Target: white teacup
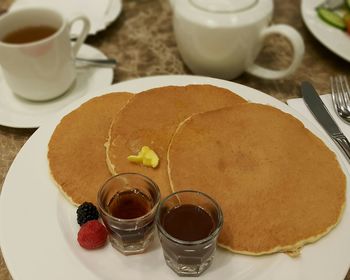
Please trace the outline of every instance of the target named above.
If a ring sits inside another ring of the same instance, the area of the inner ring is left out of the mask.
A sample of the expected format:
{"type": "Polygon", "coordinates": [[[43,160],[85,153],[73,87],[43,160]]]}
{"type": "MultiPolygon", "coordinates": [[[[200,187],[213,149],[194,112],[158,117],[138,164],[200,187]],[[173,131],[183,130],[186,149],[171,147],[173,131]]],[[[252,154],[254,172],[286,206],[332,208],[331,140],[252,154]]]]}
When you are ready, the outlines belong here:
{"type": "Polygon", "coordinates": [[[26,99],[34,101],[42,101],[52,99],[66,92],[74,82],[76,77],[76,71],[74,62],[76,54],[88,35],[90,23],[87,17],[83,16],[77,16],[67,21],[62,14],[54,10],[43,8],[36,8],[32,7],[14,11],[0,17],[0,64],[2,68],[4,76],[11,90],[17,95],[26,99]],[[71,45],[70,38],[70,32],[72,24],[77,21],[83,21],[83,27],[79,36],[75,43],[71,45]],[[43,32],[42,27],[53,28],[51,34],[47,33],[46,34],[38,35],[43,32]],[[24,38],[27,36],[33,36],[36,32],[39,37],[34,37],[24,38]]]}
{"type": "Polygon", "coordinates": [[[303,56],[305,47],[302,39],[298,32],[290,26],[281,24],[269,26],[272,17],[273,5],[273,0],[170,0],[173,8],[173,26],[179,51],[185,63],[194,73],[226,79],[233,79],[245,71],[256,76],[267,79],[277,79],[282,78],[293,73],[300,64],[303,56]],[[263,45],[264,39],[271,34],[281,34],[290,42],[293,48],[293,58],[288,68],[280,70],[273,70],[262,67],[254,63],[263,45]]]}

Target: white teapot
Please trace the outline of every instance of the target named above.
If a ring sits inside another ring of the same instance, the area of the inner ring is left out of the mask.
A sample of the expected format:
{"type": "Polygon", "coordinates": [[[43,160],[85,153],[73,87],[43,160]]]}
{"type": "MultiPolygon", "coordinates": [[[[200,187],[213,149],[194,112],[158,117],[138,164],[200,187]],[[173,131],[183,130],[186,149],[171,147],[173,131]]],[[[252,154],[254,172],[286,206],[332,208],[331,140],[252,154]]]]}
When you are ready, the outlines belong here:
{"type": "Polygon", "coordinates": [[[233,79],[245,71],[256,76],[267,79],[277,79],[282,78],[293,73],[300,64],[305,50],[302,38],[295,29],[287,25],[281,24],[269,26],[273,11],[273,0],[171,0],[173,11],[173,26],[179,51],[186,65],[196,74],[226,79],[233,79]],[[262,67],[254,63],[263,45],[264,39],[271,34],[282,34],[291,43],[293,50],[293,57],[291,63],[286,69],[278,70],[273,70],[262,67]]]}

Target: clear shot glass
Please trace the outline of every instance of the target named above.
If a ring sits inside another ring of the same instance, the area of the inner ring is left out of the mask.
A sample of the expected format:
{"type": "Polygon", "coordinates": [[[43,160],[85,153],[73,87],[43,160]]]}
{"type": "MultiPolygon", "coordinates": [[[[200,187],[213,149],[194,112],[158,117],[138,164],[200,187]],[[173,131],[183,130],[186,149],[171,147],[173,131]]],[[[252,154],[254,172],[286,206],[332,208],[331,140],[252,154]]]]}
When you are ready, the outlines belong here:
{"type": "Polygon", "coordinates": [[[169,267],[180,276],[198,276],[209,267],[213,260],[216,249],[218,236],[223,224],[223,215],[220,206],[209,196],[201,192],[188,190],[173,193],[165,198],[160,204],[157,211],[156,218],[157,229],[165,260],[169,267]]]}
{"type": "Polygon", "coordinates": [[[160,201],[160,192],[158,186],[150,179],[143,175],[135,173],[121,173],[110,178],[103,184],[98,193],[97,201],[102,219],[109,233],[109,238],[112,246],[123,254],[127,255],[143,253],[153,240],[155,227],[155,214],[160,201]]]}

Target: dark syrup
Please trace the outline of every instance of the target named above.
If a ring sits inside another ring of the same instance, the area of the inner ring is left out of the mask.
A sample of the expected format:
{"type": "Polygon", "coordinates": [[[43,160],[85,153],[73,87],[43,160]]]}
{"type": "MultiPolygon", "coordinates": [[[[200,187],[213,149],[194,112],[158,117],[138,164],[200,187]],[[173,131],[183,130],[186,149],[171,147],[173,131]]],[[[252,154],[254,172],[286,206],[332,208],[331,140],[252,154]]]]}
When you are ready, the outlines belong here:
{"type": "Polygon", "coordinates": [[[108,209],[110,214],[115,217],[121,219],[132,219],[140,217],[146,214],[152,209],[153,205],[152,201],[144,194],[140,191],[136,189],[126,191],[115,194],[108,204],[108,209]]]}
{"type": "MultiPolygon", "coordinates": [[[[117,218],[122,219],[133,219],[138,218],[143,216],[153,209],[153,201],[143,193],[137,189],[133,189],[133,190],[121,192],[114,195],[108,205],[108,210],[111,215],[117,218]]],[[[154,221],[152,220],[142,226],[138,227],[134,230],[128,230],[115,228],[113,229],[114,233],[113,234],[117,233],[118,237],[122,239],[124,244],[134,244],[138,242],[142,242],[152,233],[154,226],[154,221]]]]}
{"type": "Polygon", "coordinates": [[[194,241],[203,239],[209,236],[213,232],[215,227],[215,223],[212,217],[203,209],[195,205],[187,204],[177,206],[169,210],[164,216],[162,225],[166,232],[173,237],[185,241],[194,241]]]}

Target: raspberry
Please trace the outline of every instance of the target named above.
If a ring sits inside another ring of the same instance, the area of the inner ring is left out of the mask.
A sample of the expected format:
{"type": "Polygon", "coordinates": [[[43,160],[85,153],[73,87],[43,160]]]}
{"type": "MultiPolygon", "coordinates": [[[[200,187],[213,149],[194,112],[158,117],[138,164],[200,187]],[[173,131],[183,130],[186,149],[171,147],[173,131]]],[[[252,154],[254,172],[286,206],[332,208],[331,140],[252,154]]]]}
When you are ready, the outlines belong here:
{"type": "Polygon", "coordinates": [[[105,244],[108,234],[108,233],[104,225],[103,225],[97,220],[91,220],[82,225],[78,233],[77,239],[80,246],[86,249],[95,249],[101,247],[105,244]]]}
{"type": "Polygon", "coordinates": [[[99,213],[97,209],[93,203],[87,202],[83,202],[78,208],[76,212],[77,214],[77,221],[80,226],[91,220],[97,220],[99,217],[99,213]]]}

